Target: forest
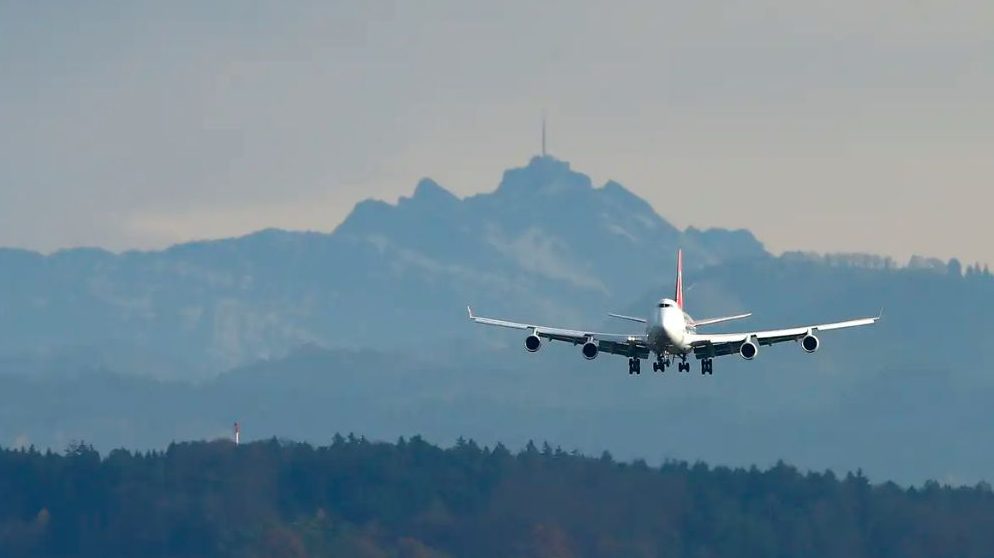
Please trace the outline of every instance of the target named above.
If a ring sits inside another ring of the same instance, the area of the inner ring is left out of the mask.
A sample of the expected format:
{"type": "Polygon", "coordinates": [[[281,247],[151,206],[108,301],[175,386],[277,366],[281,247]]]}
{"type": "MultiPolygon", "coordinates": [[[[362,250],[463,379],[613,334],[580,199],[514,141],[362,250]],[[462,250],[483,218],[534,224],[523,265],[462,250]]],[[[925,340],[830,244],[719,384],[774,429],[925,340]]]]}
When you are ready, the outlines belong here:
{"type": "Polygon", "coordinates": [[[336,435],[332,443],[324,447],[277,439],[238,445],[228,441],[174,443],[162,452],[113,451],[103,457],[86,443],[74,442],[62,453],[24,448],[0,450],[0,554],[6,558],[60,556],[223,557],[227,556],[482,557],[662,556],[671,557],[871,557],[994,557],[994,494],[985,482],[973,487],[950,487],[932,481],[915,487],[871,483],[862,473],[804,472],[781,462],[767,469],[735,469],[675,461],[652,467],[644,461],[618,462],[608,452],[596,458],[532,443],[516,454],[500,444],[486,448],[466,439],[444,449],[417,437],[386,443],[336,435]]]}

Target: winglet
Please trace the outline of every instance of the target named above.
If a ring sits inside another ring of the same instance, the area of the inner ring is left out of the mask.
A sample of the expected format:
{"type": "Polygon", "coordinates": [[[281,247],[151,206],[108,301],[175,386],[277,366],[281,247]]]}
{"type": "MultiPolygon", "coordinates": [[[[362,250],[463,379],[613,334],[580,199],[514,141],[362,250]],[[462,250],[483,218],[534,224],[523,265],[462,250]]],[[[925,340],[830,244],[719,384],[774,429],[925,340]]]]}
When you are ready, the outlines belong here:
{"type": "Polygon", "coordinates": [[[467,309],[468,315],[471,320],[475,318],[475,317],[470,306],[468,304],[466,308],[467,309]]]}

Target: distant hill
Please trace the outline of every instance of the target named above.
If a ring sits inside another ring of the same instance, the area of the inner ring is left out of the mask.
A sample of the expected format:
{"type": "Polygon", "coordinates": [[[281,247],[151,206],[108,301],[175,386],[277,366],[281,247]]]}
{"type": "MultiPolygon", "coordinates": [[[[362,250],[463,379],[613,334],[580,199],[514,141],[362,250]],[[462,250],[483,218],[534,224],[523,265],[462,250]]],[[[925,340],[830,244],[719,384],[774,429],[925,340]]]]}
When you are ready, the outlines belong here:
{"type": "Polygon", "coordinates": [[[516,455],[500,445],[486,448],[465,439],[444,450],[416,437],[385,445],[349,435],[321,448],[281,439],[237,446],[228,441],[171,444],[166,450],[140,454],[117,450],[103,458],[85,444],[73,444],[64,455],[0,449],[0,551],[6,558],[62,556],[224,557],[228,556],[477,557],[671,556],[676,558],[770,556],[909,558],[994,555],[994,496],[986,483],[972,488],[949,488],[933,482],[907,490],[892,484],[872,484],[860,474],[804,473],[781,462],[768,469],[734,469],[674,461],[654,468],[641,461],[617,462],[608,453],[594,459],[547,445],[530,444],[516,455]]]}
{"type": "Polygon", "coordinates": [[[957,484],[990,480],[994,454],[989,425],[994,423],[994,386],[983,369],[958,371],[927,364],[889,367],[865,363],[873,349],[856,334],[825,341],[824,354],[804,355],[794,346],[765,349],[757,361],[747,363],[736,357],[718,362],[716,375],[678,374],[627,376],[623,360],[604,358],[585,362],[572,347],[549,347],[532,356],[519,349],[474,352],[473,357],[442,362],[434,357],[372,351],[330,351],[313,347],[302,349],[285,358],[259,362],[198,384],[119,375],[91,369],[54,376],[0,375],[0,441],[7,445],[62,449],[75,440],[86,440],[105,452],[115,448],[154,449],[179,439],[230,437],[232,422],[240,421],[244,440],[283,436],[318,444],[328,443],[335,432],[361,432],[378,441],[420,434],[430,441],[451,444],[463,435],[491,445],[501,441],[513,448],[547,440],[594,455],[606,450],[623,459],[644,459],[654,465],[673,458],[737,466],[771,465],[781,458],[806,469],[863,470],[872,480],[919,484],[929,478],[957,484]]]}

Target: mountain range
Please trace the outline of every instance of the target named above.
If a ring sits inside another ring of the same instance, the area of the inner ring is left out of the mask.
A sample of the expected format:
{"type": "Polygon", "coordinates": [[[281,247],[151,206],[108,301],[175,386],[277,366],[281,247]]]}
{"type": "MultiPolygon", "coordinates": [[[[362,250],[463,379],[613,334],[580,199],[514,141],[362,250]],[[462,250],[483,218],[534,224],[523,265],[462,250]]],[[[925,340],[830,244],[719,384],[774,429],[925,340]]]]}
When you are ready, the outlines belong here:
{"type": "Polygon", "coordinates": [[[0,354],[89,353],[95,361],[127,369],[136,359],[155,363],[156,373],[175,368],[167,377],[200,377],[257,359],[281,355],[303,344],[415,350],[434,340],[447,341],[467,335],[462,313],[467,304],[546,320],[601,321],[601,308],[626,304],[647,287],[652,276],[669,275],[676,247],[687,246],[696,268],[720,262],[766,256],[761,244],[747,231],[675,229],[643,200],[613,181],[595,189],[587,176],[571,170],[569,164],[550,157],[536,157],[526,167],[507,171],[496,191],[460,200],[430,179],[421,180],[412,195],[394,205],[372,200],[361,202],[331,234],[266,230],[240,238],[182,244],[162,251],[115,254],[95,249],[73,249],[46,255],[20,250],[0,250],[0,354]]]}

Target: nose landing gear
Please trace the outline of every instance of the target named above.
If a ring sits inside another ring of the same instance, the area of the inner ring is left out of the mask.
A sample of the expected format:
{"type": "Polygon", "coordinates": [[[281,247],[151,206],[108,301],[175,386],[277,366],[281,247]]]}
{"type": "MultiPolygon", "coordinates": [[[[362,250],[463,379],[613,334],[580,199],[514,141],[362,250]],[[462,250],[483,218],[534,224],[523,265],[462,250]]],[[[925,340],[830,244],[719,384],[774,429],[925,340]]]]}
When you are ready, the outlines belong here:
{"type": "Polygon", "coordinates": [[[652,367],[654,372],[664,372],[669,365],[670,364],[669,360],[664,358],[660,355],[654,363],[653,361],[652,367]]]}

